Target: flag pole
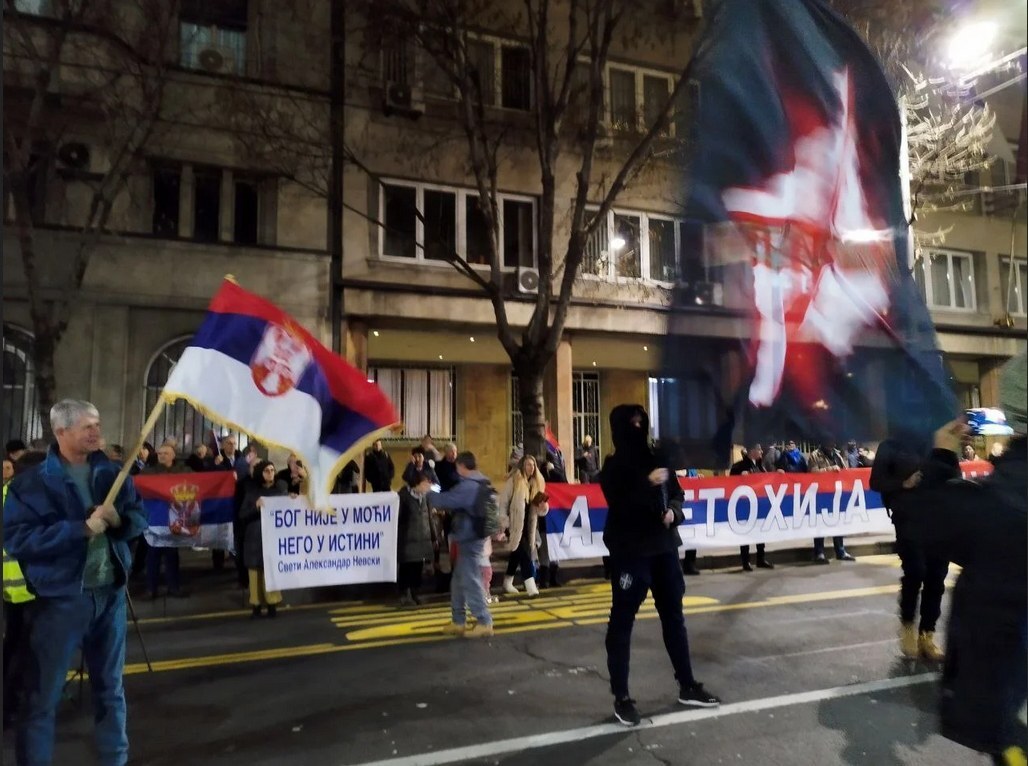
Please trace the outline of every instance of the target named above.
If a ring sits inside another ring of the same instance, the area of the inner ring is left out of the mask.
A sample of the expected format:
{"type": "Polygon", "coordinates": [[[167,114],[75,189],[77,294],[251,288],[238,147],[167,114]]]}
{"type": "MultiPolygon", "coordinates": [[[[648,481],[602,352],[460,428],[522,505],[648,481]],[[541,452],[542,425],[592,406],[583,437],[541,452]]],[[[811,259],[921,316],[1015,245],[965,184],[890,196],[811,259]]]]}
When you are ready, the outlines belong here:
{"type": "Polygon", "coordinates": [[[116,478],[105,499],[103,504],[112,504],[129,474],[135,458],[141,450],[146,439],[146,435],[155,427],[157,421],[160,417],[166,404],[165,400],[161,396],[151,411],[143,427],[133,451],[129,453],[132,457],[126,459],[120,472],[116,478]]]}

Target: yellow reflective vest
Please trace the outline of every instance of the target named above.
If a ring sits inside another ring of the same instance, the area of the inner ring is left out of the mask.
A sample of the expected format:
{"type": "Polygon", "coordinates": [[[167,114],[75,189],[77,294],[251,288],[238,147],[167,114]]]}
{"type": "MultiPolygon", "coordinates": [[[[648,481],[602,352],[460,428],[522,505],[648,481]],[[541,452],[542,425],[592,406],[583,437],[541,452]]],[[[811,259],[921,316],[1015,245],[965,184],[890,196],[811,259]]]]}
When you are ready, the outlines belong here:
{"type": "MultiPolygon", "coordinates": [[[[8,554],[6,550],[3,550],[3,601],[16,604],[33,600],[34,596],[28,590],[21,568],[17,561],[8,554]]],[[[5,503],[7,492],[7,485],[4,485],[2,495],[5,503]]]]}

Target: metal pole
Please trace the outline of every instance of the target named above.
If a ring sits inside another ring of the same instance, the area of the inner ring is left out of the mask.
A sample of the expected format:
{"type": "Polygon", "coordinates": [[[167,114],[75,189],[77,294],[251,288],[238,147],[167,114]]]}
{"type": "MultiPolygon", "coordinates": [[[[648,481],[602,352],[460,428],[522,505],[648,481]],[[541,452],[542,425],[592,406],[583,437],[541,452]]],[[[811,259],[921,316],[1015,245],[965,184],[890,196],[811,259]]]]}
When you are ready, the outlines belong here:
{"type": "Polygon", "coordinates": [[[345,0],[331,0],[330,123],[331,168],[329,183],[327,238],[330,256],[330,293],[329,320],[331,327],[333,352],[343,354],[342,323],[345,309],[342,282],[344,249],[343,226],[343,180],[345,135],[344,131],[345,69],[345,0]]]}

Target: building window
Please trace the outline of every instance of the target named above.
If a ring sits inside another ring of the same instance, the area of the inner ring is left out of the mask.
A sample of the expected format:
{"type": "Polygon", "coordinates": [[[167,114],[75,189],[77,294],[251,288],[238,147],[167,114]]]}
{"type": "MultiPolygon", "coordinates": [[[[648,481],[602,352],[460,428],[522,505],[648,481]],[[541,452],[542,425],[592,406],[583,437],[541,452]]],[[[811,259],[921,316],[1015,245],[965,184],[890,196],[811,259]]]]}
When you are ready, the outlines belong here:
{"type": "Polygon", "coordinates": [[[166,237],[177,237],[179,233],[181,177],[181,168],[168,166],[153,168],[153,203],[152,230],[155,235],[166,237]]]}
{"type": "MultiPolygon", "coordinates": [[[[647,131],[663,114],[674,83],[673,76],[657,71],[621,66],[610,66],[607,71],[609,94],[609,126],[614,132],[635,133],[647,131]]],[[[671,123],[664,134],[670,136],[678,123],[671,123]]]]}
{"type": "Polygon", "coordinates": [[[1028,297],[1024,292],[1028,287],[1028,260],[1016,258],[1000,258],[1001,283],[1006,311],[1011,314],[1024,315],[1028,312],[1028,297]]]}
{"type": "Polygon", "coordinates": [[[945,250],[927,250],[919,266],[915,266],[915,277],[928,305],[934,308],[974,311],[976,307],[972,254],[945,250]]]}
{"type": "Polygon", "coordinates": [[[252,245],[274,240],[274,232],[262,229],[267,217],[274,221],[274,196],[277,190],[273,179],[237,174],[216,167],[198,166],[192,168],[192,182],[184,196],[182,187],[183,167],[175,164],[156,164],[152,172],[152,233],[162,237],[178,237],[180,230],[180,208],[184,203],[192,212],[192,231],[184,234],[200,242],[230,241],[237,244],[252,245]]]}
{"type": "Polygon", "coordinates": [[[222,174],[220,169],[214,168],[196,168],[194,176],[193,222],[194,225],[193,238],[203,242],[217,242],[220,238],[221,191],[222,181],[222,174]]]}
{"type": "Polygon", "coordinates": [[[29,333],[5,323],[3,327],[3,369],[2,376],[3,386],[0,395],[0,434],[4,443],[11,439],[21,439],[27,444],[43,435],[42,422],[39,415],[33,363],[34,345],[33,337],[29,333]]]}
{"type": "Polygon", "coordinates": [[[183,67],[217,73],[242,75],[246,74],[247,0],[183,0],[180,15],[180,63],[183,67]]]}
{"type": "Polygon", "coordinates": [[[253,179],[235,177],[233,181],[234,189],[234,211],[233,224],[234,232],[233,241],[238,244],[254,245],[258,243],[259,234],[260,204],[259,183],[253,179]]]}
{"type": "MultiPolygon", "coordinates": [[[[381,185],[380,209],[382,214],[379,230],[379,256],[436,261],[449,261],[455,253],[472,265],[488,266],[492,232],[479,207],[477,194],[472,191],[450,187],[390,181],[381,185]]],[[[536,257],[536,230],[535,201],[528,196],[498,194],[500,264],[505,268],[534,265],[536,257]]]]}
{"type": "Polygon", "coordinates": [[[49,15],[53,13],[52,0],[14,0],[14,8],[17,12],[30,15],[49,15]]]}
{"type": "MultiPolygon", "coordinates": [[[[205,417],[184,400],[179,400],[174,403],[165,405],[164,411],[151,434],[146,435],[147,440],[156,446],[168,439],[176,440],[179,458],[187,457],[198,444],[210,444],[222,436],[231,434],[237,437],[237,449],[244,449],[249,440],[245,434],[222,427],[205,417]]],[[[151,361],[147,369],[144,387],[144,419],[159,402],[164,387],[172,369],[191,342],[191,336],[170,342],[160,349],[151,361]]]]}
{"type": "Polygon", "coordinates": [[[456,402],[455,371],[453,367],[437,368],[370,367],[367,379],[376,383],[399,411],[405,428],[398,438],[416,440],[427,434],[440,441],[456,441],[456,402]]]}
{"type": "Polygon", "coordinates": [[[632,211],[617,210],[609,213],[586,242],[581,274],[608,280],[637,279],[665,283],[676,283],[680,277],[679,267],[684,242],[679,221],[667,217],[632,211]]]}
{"type": "Polygon", "coordinates": [[[500,49],[501,73],[501,106],[505,108],[526,111],[532,108],[531,89],[532,80],[531,63],[529,50],[522,46],[502,45],[500,49]]]}
{"type": "Polygon", "coordinates": [[[575,452],[586,434],[592,436],[594,445],[602,452],[601,441],[600,386],[600,377],[598,372],[574,371],[572,379],[573,429],[574,443],[564,457],[573,462],[575,452]]]}

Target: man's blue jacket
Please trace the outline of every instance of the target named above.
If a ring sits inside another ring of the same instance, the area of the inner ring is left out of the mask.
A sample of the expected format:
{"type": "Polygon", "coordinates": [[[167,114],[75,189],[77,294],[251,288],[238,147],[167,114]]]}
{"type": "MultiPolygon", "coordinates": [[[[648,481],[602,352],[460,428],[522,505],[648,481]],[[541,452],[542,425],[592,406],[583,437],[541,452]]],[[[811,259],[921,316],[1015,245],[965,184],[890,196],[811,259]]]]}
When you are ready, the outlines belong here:
{"type": "MultiPolygon", "coordinates": [[[[76,595],[82,592],[88,541],[85,522],[89,514],[81,499],[73,481],[66,471],[54,443],[44,461],[11,480],[3,510],[5,550],[20,563],[30,590],[39,597],[58,597],[76,595]]],[[[142,501],[129,477],[117,495],[114,505],[121,517],[121,526],[106,531],[117,573],[116,582],[123,585],[131,568],[131,554],[128,543],[145,530],[147,523],[142,501]]],[[[95,504],[102,503],[120,470],[101,450],[90,455],[92,497],[95,504]]]]}

